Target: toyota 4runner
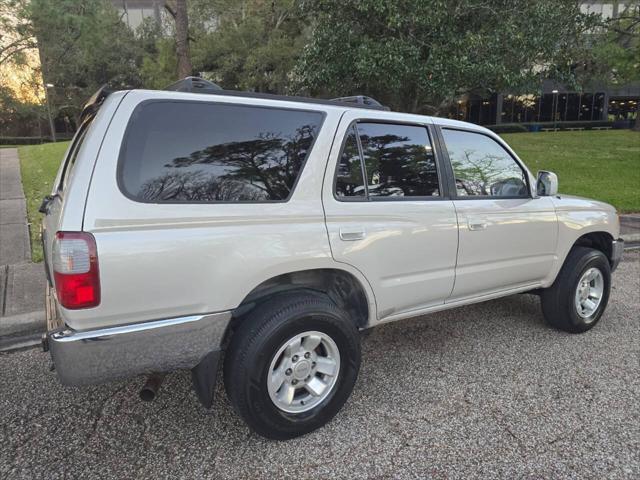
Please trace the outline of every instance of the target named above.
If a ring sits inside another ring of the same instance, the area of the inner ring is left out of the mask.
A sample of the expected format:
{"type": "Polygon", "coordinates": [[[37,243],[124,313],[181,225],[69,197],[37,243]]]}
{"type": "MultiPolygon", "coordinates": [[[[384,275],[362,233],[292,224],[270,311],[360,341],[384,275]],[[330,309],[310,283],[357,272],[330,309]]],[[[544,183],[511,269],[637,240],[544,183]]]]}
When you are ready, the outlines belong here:
{"type": "Polygon", "coordinates": [[[85,107],[82,123],[64,158],[51,195],[43,201],[43,238],[48,284],[48,332],[44,340],[62,384],[89,384],[148,373],[158,386],[159,374],[176,369],[191,369],[195,393],[206,407],[211,407],[219,362],[223,358],[224,384],[232,405],[254,431],[269,438],[286,439],[312,431],[329,421],[350,397],[360,366],[360,331],[384,323],[522,292],[539,293],[545,320],[553,327],[572,333],[589,331],[600,319],[608,301],[612,273],[622,256],[618,217],[613,207],[597,201],[557,194],[557,177],[551,172],[532,174],[505,141],[484,127],[457,121],[388,111],[366,96],[329,101],[222,91],[193,78],[168,91],[98,91],[85,107]]]}

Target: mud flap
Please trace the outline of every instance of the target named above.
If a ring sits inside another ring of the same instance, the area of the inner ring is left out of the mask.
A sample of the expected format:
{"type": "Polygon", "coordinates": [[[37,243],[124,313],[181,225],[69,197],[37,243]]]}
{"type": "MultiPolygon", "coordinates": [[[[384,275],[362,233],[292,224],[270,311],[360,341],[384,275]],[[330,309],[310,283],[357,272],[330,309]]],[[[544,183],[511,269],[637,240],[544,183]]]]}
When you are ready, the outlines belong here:
{"type": "Polygon", "coordinates": [[[215,351],[208,354],[202,359],[198,365],[191,369],[193,387],[199,400],[204,407],[208,409],[212,407],[214,396],[218,370],[218,365],[222,351],[215,351]]]}

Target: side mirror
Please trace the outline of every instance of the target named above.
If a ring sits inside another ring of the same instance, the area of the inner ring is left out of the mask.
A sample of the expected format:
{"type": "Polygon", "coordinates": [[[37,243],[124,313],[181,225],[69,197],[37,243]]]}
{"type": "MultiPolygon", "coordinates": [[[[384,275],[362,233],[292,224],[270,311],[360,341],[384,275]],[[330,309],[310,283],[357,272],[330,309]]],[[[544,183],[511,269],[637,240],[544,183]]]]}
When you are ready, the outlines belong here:
{"type": "Polygon", "coordinates": [[[556,174],[552,172],[546,171],[539,171],[537,177],[537,185],[536,183],[537,194],[540,196],[552,196],[557,195],[558,191],[558,179],[556,174]]]}

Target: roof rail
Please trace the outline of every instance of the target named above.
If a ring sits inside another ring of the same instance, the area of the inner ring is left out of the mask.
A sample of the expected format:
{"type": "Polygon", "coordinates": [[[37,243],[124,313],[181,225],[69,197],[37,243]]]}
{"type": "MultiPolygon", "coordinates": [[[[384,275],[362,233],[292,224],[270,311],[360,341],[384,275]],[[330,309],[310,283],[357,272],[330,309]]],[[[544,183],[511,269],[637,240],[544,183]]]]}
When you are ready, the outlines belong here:
{"type": "Polygon", "coordinates": [[[225,90],[216,84],[198,77],[190,76],[176,82],[168,86],[163,90],[171,91],[197,93],[222,95],[236,97],[245,97],[299,102],[303,103],[322,104],[326,105],[339,104],[352,107],[382,110],[390,110],[389,107],[384,106],[374,99],[363,95],[343,97],[331,99],[323,99],[271,94],[243,91],[225,90]]]}
{"type": "Polygon", "coordinates": [[[383,110],[390,110],[390,108],[381,104],[381,103],[371,97],[366,96],[362,95],[352,96],[342,97],[331,99],[332,102],[349,103],[355,103],[355,104],[383,110]]]}
{"type": "Polygon", "coordinates": [[[184,92],[203,93],[216,92],[223,90],[220,86],[214,83],[201,78],[193,76],[189,76],[166,87],[164,90],[184,92]]]}

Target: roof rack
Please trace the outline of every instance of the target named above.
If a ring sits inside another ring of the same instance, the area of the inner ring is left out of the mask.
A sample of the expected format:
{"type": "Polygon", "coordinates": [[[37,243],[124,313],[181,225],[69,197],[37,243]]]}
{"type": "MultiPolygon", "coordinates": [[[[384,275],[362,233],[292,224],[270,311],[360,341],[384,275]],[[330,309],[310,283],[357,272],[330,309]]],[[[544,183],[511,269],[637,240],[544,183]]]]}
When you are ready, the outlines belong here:
{"type": "Polygon", "coordinates": [[[371,108],[375,108],[385,110],[390,110],[390,108],[381,104],[381,103],[371,97],[366,96],[362,95],[352,96],[342,97],[331,99],[332,102],[347,103],[353,103],[371,108]]]}
{"type": "Polygon", "coordinates": [[[223,89],[216,84],[198,77],[191,76],[170,85],[163,90],[172,91],[211,94],[240,97],[245,97],[298,102],[303,103],[322,104],[326,105],[341,104],[345,106],[371,109],[382,110],[390,110],[389,107],[384,106],[374,99],[363,95],[343,97],[332,99],[322,99],[303,97],[268,94],[255,92],[228,90],[223,89]]]}
{"type": "Polygon", "coordinates": [[[199,77],[189,76],[170,85],[163,90],[198,93],[217,93],[223,90],[219,85],[199,77]]]}

